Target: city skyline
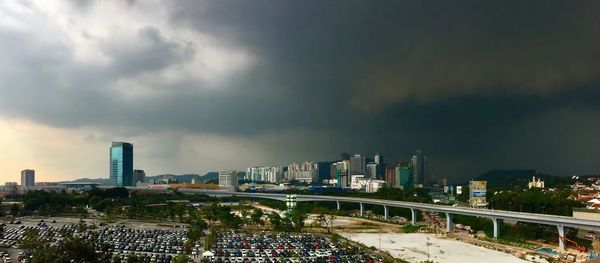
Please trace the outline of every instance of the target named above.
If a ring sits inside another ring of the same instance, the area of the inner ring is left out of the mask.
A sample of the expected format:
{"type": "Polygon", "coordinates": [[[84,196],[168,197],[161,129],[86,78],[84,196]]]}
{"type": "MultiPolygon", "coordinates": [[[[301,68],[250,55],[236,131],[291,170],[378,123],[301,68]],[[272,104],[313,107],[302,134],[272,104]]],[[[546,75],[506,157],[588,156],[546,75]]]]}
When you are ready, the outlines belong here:
{"type": "Polygon", "coordinates": [[[0,142],[0,177],[5,181],[19,182],[22,169],[35,169],[37,181],[65,181],[83,177],[105,178],[108,173],[106,145],[112,141],[127,141],[136,144],[136,169],[143,169],[149,175],[168,173],[201,173],[231,169],[243,170],[256,165],[288,165],[295,162],[337,160],[340,152],[360,153],[370,157],[379,151],[389,163],[409,158],[417,148],[427,152],[430,173],[456,181],[471,178],[493,168],[534,169],[555,175],[596,174],[600,172],[599,152],[600,114],[596,101],[600,96],[597,48],[600,3],[592,2],[563,3],[542,1],[505,1],[498,3],[377,1],[351,1],[342,6],[326,1],[263,1],[114,1],[3,1],[0,5],[0,52],[4,59],[0,63],[0,142]]]}

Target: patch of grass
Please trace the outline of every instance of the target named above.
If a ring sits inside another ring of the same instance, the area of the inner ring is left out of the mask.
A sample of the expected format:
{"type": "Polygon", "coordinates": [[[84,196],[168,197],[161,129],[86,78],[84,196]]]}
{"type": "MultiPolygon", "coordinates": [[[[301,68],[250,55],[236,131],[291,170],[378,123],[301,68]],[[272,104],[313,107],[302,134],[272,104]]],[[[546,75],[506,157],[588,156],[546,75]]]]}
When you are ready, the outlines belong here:
{"type": "Polygon", "coordinates": [[[419,230],[419,226],[416,226],[411,224],[407,224],[403,226],[402,229],[404,233],[414,233],[418,231],[419,230]]]}

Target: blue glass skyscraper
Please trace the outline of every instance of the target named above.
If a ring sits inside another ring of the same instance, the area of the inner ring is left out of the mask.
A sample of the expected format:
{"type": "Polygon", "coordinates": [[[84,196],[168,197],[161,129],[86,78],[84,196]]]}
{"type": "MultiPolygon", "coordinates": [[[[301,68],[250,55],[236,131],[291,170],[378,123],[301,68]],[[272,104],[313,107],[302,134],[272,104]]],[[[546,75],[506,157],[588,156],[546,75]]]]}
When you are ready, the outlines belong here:
{"type": "Polygon", "coordinates": [[[113,142],[110,151],[110,177],[113,181],[116,186],[135,186],[133,170],[133,145],[129,143],[123,142],[113,142]]]}

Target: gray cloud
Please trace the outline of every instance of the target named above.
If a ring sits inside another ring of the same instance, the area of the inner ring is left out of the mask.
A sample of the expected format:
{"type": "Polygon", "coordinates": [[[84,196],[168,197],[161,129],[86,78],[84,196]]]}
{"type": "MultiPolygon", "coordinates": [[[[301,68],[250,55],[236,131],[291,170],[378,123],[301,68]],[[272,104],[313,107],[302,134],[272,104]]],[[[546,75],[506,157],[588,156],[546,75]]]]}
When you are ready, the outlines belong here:
{"type": "MultiPolygon", "coordinates": [[[[210,159],[198,148],[190,148],[178,138],[214,134],[220,143],[254,140],[265,143],[257,156],[280,163],[301,159],[335,159],[340,151],[385,152],[393,161],[421,147],[431,155],[434,173],[453,178],[467,178],[486,169],[498,167],[529,166],[561,173],[595,171],[599,168],[590,158],[569,158],[577,150],[565,145],[585,145],[591,134],[579,130],[596,131],[600,128],[589,124],[598,109],[596,103],[598,82],[600,26],[596,14],[600,9],[597,3],[525,2],[480,3],[470,2],[325,1],[165,1],[166,7],[145,20],[135,17],[136,10],[148,10],[144,2],[129,2],[105,21],[122,18],[135,24],[123,24],[123,32],[102,32],[94,19],[85,31],[69,32],[41,13],[30,15],[16,13],[7,8],[1,11],[25,26],[0,25],[0,82],[9,84],[0,86],[0,114],[62,128],[95,127],[104,133],[93,138],[142,137],[147,133],[160,134],[160,147],[146,147],[143,154],[149,159],[165,158],[164,171],[181,164],[187,150],[193,156],[201,156],[210,170],[210,159]],[[523,149],[523,138],[536,138],[533,149],[523,149]],[[564,134],[564,140],[536,135],[540,133],[564,134]],[[548,145],[557,151],[548,154],[540,145],[548,145]],[[552,159],[561,164],[544,165],[543,159],[552,159]],[[587,118],[571,118],[582,114],[587,118]]],[[[91,15],[100,8],[98,2],[77,7],[80,13],[62,14],[76,21],[77,14],[91,15]]],[[[232,166],[248,165],[258,160],[232,155],[232,166]]],[[[218,159],[218,169],[226,162],[218,159]]]]}

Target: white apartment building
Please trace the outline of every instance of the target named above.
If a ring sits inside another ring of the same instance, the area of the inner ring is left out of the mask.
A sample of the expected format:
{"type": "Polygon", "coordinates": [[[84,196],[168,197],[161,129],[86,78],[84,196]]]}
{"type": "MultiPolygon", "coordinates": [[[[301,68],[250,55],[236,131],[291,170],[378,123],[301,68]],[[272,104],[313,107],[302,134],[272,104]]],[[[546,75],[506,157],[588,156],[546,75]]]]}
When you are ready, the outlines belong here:
{"type": "Polygon", "coordinates": [[[255,167],[251,167],[247,169],[246,179],[250,180],[254,182],[261,182],[278,183],[282,182],[283,178],[283,168],[276,166],[259,166],[255,167]]]}
{"type": "Polygon", "coordinates": [[[307,183],[311,183],[316,181],[318,177],[319,173],[319,166],[317,162],[307,161],[301,163],[294,163],[288,166],[287,172],[285,172],[284,179],[288,181],[294,180],[307,183]]]}

